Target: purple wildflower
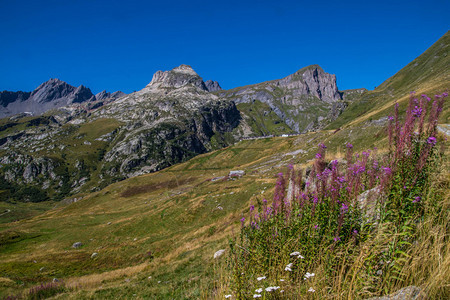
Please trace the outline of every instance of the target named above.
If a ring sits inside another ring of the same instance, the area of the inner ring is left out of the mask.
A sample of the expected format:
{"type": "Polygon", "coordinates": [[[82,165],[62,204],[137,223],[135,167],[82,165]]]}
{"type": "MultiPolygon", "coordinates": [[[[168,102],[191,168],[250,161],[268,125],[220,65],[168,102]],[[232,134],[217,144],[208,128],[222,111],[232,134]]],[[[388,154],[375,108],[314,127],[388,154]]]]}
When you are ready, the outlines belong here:
{"type": "Polygon", "coordinates": [[[416,203],[420,202],[421,198],[420,196],[416,196],[412,202],[415,203],[416,203]]]}
{"type": "Polygon", "coordinates": [[[354,146],[350,143],[347,143],[346,146],[347,148],[352,149],[353,147],[354,146]]]}
{"type": "Polygon", "coordinates": [[[294,167],[293,166],[293,165],[294,164],[289,164],[288,167],[291,171],[294,167]]]}
{"type": "Polygon", "coordinates": [[[392,172],[391,168],[387,167],[386,167],[381,168],[385,171],[386,175],[390,175],[392,172]]]}
{"type": "Polygon", "coordinates": [[[443,97],[447,97],[448,95],[447,91],[446,93],[445,91],[442,95],[443,97]]]}
{"type": "Polygon", "coordinates": [[[428,138],[427,141],[428,144],[432,144],[434,146],[436,143],[436,138],[431,136],[431,137],[428,138]]]}
{"type": "Polygon", "coordinates": [[[421,107],[415,106],[413,110],[412,111],[412,112],[415,117],[420,117],[421,113],[422,115],[422,111],[423,111],[421,107]]]}
{"type": "Polygon", "coordinates": [[[245,221],[245,219],[243,216],[240,221],[241,221],[241,225],[243,226],[245,221]]]}
{"type": "Polygon", "coordinates": [[[320,227],[317,225],[318,224],[314,225],[314,229],[318,229],[320,227]]]}
{"type": "Polygon", "coordinates": [[[314,156],[318,159],[321,159],[322,157],[323,156],[319,153],[318,153],[314,156]]]}
{"type": "Polygon", "coordinates": [[[337,241],[341,241],[341,238],[339,236],[335,236],[337,237],[334,237],[334,241],[337,242],[337,241]]]}
{"type": "Polygon", "coordinates": [[[349,207],[344,203],[342,203],[342,205],[340,209],[342,214],[344,214],[348,212],[349,207]]]}
{"type": "Polygon", "coordinates": [[[316,204],[317,204],[318,200],[318,199],[315,195],[313,198],[313,203],[316,204]]]}
{"type": "Polygon", "coordinates": [[[251,212],[255,209],[254,205],[251,205],[250,208],[250,212],[251,212]]]}

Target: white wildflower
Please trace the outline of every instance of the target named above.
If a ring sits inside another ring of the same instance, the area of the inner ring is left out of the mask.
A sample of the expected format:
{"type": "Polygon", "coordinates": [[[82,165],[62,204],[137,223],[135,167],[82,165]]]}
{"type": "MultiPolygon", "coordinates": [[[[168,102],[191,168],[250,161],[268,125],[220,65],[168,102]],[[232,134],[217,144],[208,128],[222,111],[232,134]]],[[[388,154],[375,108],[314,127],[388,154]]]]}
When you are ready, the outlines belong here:
{"type": "Polygon", "coordinates": [[[291,263],[290,263],[285,267],[285,271],[290,271],[290,272],[293,270],[291,269],[293,264],[291,263]]]}
{"type": "Polygon", "coordinates": [[[284,279],[280,279],[279,281],[284,282],[285,280],[284,279]]]}
{"type": "Polygon", "coordinates": [[[260,281],[266,279],[266,276],[261,276],[263,277],[258,277],[257,280],[260,281]]]}
{"type": "Polygon", "coordinates": [[[253,298],[258,298],[262,297],[261,294],[255,294],[254,293],[253,298]]]}
{"type": "Polygon", "coordinates": [[[256,289],[255,292],[258,293],[262,293],[263,289],[264,288],[258,288],[260,289],[256,289]]]}
{"type": "Polygon", "coordinates": [[[299,253],[301,252],[296,251],[291,253],[290,252],[290,256],[297,256],[297,258],[304,259],[304,257],[299,253]]]}
{"type": "Polygon", "coordinates": [[[311,286],[308,290],[308,292],[315,292],[315,291],[311,286]]]}
{"type": "Polygon", "coordinates": [[[233,296],[230,294],[226,295],[225,294],[225,298],[231,298],[233,296]]]}
{"type": "Polygon", "coordinates": [[[308,279],[308,278],[316,276],[315,275],[315,273],[311,273],[307,272],[306,273],[304,276],[304,280],[308,279]]]}

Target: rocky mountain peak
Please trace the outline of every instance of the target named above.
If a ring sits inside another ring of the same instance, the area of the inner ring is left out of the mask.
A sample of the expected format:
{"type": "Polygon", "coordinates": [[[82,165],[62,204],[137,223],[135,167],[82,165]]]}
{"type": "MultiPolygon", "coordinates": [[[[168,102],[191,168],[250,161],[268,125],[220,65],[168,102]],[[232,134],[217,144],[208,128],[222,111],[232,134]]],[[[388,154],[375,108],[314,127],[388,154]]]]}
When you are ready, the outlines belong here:
{"type": "Polygon", "coordinates": [[[31,94],[31,100],[35,102],[42,103],[48,102],[57,99],[65,97],[74,92],[76,88],[68,84],[67,83],[56,78],[53,78],[43,83],[36,88],[31,94]]]}
{"type": "Polygon", "coordinates": [[[325,102],[330,103],[343,99],[338,89],[336,81],[336,75],[327,73],[318,65],[311,65],[301,69],[294,73],[278,81],[279,86],[295,90],[294,94],[303,95],[311,95],[325,102]]]}

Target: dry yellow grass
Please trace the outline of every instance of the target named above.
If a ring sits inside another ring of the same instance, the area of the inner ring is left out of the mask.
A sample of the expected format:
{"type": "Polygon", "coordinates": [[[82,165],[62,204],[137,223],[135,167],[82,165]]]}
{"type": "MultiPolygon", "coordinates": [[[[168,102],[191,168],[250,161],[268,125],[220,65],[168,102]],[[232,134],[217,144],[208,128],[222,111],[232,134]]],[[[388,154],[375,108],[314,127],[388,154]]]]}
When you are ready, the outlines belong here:
{"type": "Polygon", "coordinates": [[[143,263],[138,265],[106,272],[78,277],[68,278],[64,281],[64,285],[68,288],[75,289],[87,289],[94,288],[100,286],[104,282],[108,281],[113,280],[127,276],[128,277],[135,275],[145,270],[149,265],[149,263],[143,263]]]}

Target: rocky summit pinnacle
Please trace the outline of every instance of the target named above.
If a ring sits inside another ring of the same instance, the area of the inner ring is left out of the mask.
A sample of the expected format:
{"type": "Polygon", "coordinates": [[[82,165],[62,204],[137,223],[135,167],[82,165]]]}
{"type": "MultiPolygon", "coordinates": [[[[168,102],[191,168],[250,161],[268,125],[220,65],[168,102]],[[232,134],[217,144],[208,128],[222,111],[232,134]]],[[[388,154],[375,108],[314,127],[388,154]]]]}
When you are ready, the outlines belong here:
{"type": "Polygon", "coordinates": [[[194,86],[204,91],[208,91],[206,86],[202,79],[190,66],[183,64],[175,68],[170,71],[158,71],[154,74],[151,82],[147,86],[147,88],[155,89],[164,88],[178,88],[183,87],[189,85],[194,86]]]}
{"type": "Polygon", "coordinates": [[[187,74],[193,75],[194,76],[198,76],[198,74],[193,70],[191,66],[183,64],[171,70],[174,72],[182,73],[187,74]]]}

